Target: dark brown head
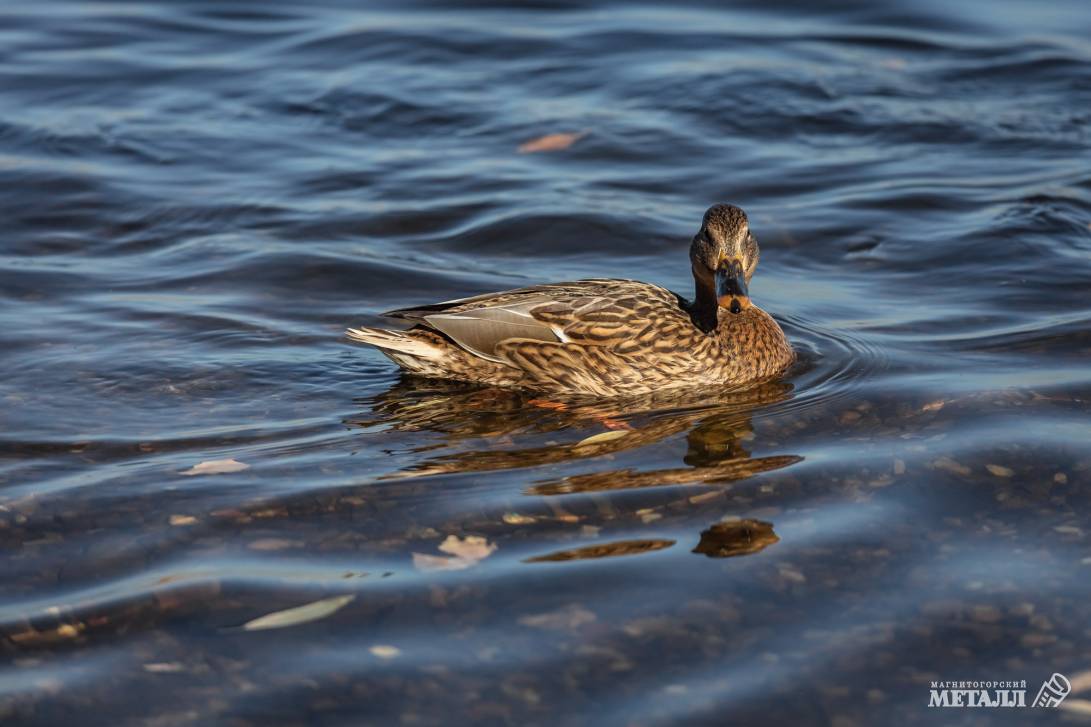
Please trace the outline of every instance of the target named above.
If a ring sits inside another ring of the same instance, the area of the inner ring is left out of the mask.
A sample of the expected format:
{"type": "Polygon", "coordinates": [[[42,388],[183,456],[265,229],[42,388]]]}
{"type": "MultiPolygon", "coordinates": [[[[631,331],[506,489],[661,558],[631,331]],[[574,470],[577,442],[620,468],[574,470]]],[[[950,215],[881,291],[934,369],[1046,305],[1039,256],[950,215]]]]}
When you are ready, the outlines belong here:
{"type": "Polygon", "coordinates": [[[750,306],[748,284],[758,263],[759,253],[757,242],[750,232],[747,216],[741,208],[726,204],[716,204],[705,213],[701,228],[693,239],[690,255],[699,300],[715,299],[718,305],[737,314],[750,306]]]}

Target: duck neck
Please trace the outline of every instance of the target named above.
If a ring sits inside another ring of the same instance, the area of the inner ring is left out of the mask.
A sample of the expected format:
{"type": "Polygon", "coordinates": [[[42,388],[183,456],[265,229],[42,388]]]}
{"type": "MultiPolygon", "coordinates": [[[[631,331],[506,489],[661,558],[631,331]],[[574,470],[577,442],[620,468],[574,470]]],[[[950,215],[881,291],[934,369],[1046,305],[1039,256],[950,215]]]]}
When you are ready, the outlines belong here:
{"type": "Polygon", "coordinates": [[[718,322],[718,316],[719,308],[713,283],[703,280],[695,274],[695,299],[690,308],[691,317],[695,325],[705,333],[710,333],[716,329],[718,322]]]}

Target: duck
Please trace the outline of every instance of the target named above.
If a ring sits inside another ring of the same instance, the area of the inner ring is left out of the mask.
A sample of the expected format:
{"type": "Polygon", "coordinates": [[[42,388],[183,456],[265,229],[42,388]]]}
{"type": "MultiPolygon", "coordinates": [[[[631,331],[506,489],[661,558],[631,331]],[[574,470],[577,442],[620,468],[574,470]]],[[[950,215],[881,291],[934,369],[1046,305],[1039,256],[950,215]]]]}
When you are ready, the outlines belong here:
{"type": "Polygon", "coordinates": [[[347,339],[374,346],[409,374],[492,386],[601,397],[645,394],[680,387],[746,387],[782,376],[794,361],[794,351],[774,318],[751,301],[748,287],[759,262],[759,247],[744,210],[732,204],[716,204],[708,209],[688,249],[695,290],[692,301],[661,286],[629,279],[590,279],[537,285],[386,312],[383,316],[411,323],[405,331],[372,327],[348,328],[347,339]]]}

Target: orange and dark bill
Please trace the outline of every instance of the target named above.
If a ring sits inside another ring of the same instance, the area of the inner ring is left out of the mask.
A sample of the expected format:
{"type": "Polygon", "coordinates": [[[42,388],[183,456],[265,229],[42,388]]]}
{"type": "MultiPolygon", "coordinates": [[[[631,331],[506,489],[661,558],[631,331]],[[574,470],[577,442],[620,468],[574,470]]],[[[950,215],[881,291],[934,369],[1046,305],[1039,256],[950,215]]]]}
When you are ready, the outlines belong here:
{"type": "Polygon", "coordinates": [[[715,282],[718,305],[729,310],[733,313],[739,313],[750,306],[747,283],[741,262],[737,260],[727,261],[725,260],[715,272],[715,282]]]}

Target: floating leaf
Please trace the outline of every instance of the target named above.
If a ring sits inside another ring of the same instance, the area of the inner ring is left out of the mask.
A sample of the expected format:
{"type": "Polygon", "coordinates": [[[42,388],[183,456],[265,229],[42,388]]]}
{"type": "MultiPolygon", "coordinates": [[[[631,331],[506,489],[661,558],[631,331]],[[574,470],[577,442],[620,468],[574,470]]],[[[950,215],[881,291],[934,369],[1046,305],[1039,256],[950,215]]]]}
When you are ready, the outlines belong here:
{"type": "Polygon", "coordinates": [[[535,518],[515,513],[505,513],[502,518],[505,523],[515,525],[531,524],[535,522],[535,518]]]}
{"type": "Polygon", "coordinates": [[[1062,709],[1075,714],[1091,717],[1091,701],[1082,699],[1069,699],[1056,706],[1062,709]]]}
{"type": "Polygon", "coordinates": [[[161,662],[157,663],[147,663],[143,665],[144,670],[151,673],[175,673],[183,671],[184,667],[181,663],[175,662],[161,662]]]}
{"type": "Polygon", "coordinates": [[[616,440],[627,435],[630,430],[611,430],[590,436],[578,442],[574,447],[582,447],[600,444],[616,440]]]}
{"type": "Polygon", "coordinates": [[[423,571],[452,571],[465,569],[475,564],[475,561],[470,561],[449,557],[430,555],[415,552],[411,554],[414,567],[423,571]]]}
{"type": "Polygon", "coordinates": [[[518,148],[519,153],[531,153],[563,150],[569,147],[577,141],[587,135],[587,132],[578,132],[574,133],[554,133],[539,137],[521,144],[518,148]]]}
{"type": "Polygon", "coordinates": [[[388,645],[376,645],[369,648],[369,652],[375,656],[382,659],[390,659],[395,658],[401,654],[401,651],[397,647],[388,645]]]}
{"type": "Polygon", "coordinates": [[[490,544],[485,538],[478,536],[468,536],[464,539],[460,539],[456,536],[450,534],[439,547],[439,550],[460,558],[477,561],[486,558],[498,548],[495,544],[490,544]]]}
{"type": "Polygon", "coordinates": [[[477,536],[467,536],[464,540],[450,534],[437,548],[441,551],[454,557],[447,557],[416,553],[412,553],[413,563],[416,568],[427,571],[450,570],[461,570],[472,566],[492,554],[497,549],[497,545],[489,543],[485,538],[477,536]]]}
{"type": "Polygon", "coordinates": [[[44,644],[52,644],[63,640],[77,638],[86,627],[83,623],[72,624],[64,623],[53,629],[38,631],[32,628],[25,631],[10,634],[9,638],[17,644],[29,644],[33,645],[44,644]]]}
{"type": "Polygon", "coordinates": [[[554,611],[538,614],[525,616],[518,619],[518,623],[527,627],[555,630],[573,630],[584,624],[594,622],[597,618],[595,614],[582,606],[577,604],[571,604],[554,611]]]}
{"type": "Polygon", "coordinates": [[[170,525],[175,526],[188,526],[197,523],[197,518],[193,516],[189,515],[174,514],[170,516],[169,521],[170,525]]]}
{"type": "Polygon", "coordinates": [[[1072,694],[1076,694],[1091,690],[1091,671],[1083,671],[1069,677],[1069,681],[1072,694]]]}
{"type": "Polygon", "coordinates": [[[188,476],[230,473],[247,469],[251,466],[233,459],[225,459],[223,460],[216,460],[204,461],[186,470],[180,472],[181,475],[188,476]]]}
{"type": "Polygon", "coordinates": [[[82,623],[78,627],[71,624],[62,624],[56,628],[56,633],[60,636],[66,638],[73,638],[77,637],[82,629],[82,623]]]}
{"type": "Polygon", "coordinates": [[[324,618],[334,613],[355,599],[355,595],[350,594],[320,600],[301,606],[271,613],[252,620],[244,624],[242,628],[250,631],[283,628],[310,622],[324,618]]]}

